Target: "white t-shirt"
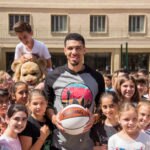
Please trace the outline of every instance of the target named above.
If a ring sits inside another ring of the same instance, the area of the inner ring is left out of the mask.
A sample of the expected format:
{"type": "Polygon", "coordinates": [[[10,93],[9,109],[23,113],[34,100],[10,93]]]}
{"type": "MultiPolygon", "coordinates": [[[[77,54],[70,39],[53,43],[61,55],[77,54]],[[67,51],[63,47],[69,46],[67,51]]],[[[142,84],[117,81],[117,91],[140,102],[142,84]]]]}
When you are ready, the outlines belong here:
{"type": "Polygon", "coordinates": [[[116,134],[115,134],[109,138],[108,145],[108,150],[150,150],[150,136],[143,132],[140,132],[137,138],[132,140],[128,140],[124,139],[121,137],[120,137],[118,133],[116,134]]]}
{"type": "Polygon", "coordinates": [[[0,150],[22,150],[20,142],[18,138],[16,139],[9,137],[5,135],[1,135],[3,136],[0,136],[0,150]]]}
{"type": "Polygon", "coordinates": [[[34,40],[34,44],[32,50],[33,51],[28,51],[25,45],[21,42],[16,46],[15,53],[15,58],[13,59],[19,59],[22,55],[27,54],[34,54],[41,58],[46,59],[52,58],[51,57],[51,56],[49,52],[47,46],[46,48],[45,44],[37,40],[33,39],[34,40]]]}

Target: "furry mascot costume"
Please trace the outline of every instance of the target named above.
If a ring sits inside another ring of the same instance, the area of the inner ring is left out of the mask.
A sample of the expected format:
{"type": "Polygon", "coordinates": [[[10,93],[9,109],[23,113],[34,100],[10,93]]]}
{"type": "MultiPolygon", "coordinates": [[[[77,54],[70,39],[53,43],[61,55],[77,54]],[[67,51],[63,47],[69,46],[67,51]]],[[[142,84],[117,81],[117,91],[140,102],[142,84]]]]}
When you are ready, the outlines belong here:
{"type": "Polygon", "coordinates": [[[42,59],[36,57],[32,55],[31,56],[27,56],[29,57],[24,61],[20,60],[22,59],[14,60],[14,61],[11,66],[11,68],[14,72],[13,79],[15,82],[20,81],[22,81],[28,84],[30,88],[34,88],[35,87],[45,79],[45,75],[47,74],[46,69],[46,61],[42,59]]]}

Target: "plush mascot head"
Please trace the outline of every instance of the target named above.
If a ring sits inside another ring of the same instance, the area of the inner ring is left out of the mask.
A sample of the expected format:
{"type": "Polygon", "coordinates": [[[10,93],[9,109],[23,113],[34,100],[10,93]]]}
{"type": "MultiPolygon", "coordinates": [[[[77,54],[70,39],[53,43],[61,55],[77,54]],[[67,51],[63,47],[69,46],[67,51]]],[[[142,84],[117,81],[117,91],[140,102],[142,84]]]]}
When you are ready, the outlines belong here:
{"type": "Polygon", "coordinates": [[[11,67],[14,72],[13,80],[16,82],[18,81],[22,81],[26,83],[30,86],[35,86],[40,82],[44,80],[46,73],[46,61],[42,59],[38,58],[34,58],[34,57],[31,59],[29,59],[24,62],[20,60],[16,60],[13,62],[11,67]]]}

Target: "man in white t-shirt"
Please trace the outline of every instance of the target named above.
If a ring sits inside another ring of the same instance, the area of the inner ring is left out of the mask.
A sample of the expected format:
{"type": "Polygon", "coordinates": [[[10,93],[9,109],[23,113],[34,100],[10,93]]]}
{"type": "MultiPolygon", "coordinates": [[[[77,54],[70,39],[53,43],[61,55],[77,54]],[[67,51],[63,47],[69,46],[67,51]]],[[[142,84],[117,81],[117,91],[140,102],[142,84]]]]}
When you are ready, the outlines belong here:
{"type": "Polygon", "coordinates": [[[21,58],[22,61],[26,61],[28,58],[27,59],[26,54],[32,54],[38,57],[45,59],[47,62],[47,67],[48,71],[53,69],[52,68],[51,56],[49,52],[47,46],[46,48],[45,44],[37,40],[33,39],[33,32],[31,27],[30,24],[29,24],[25,22],[20,21],[16,23],[13,28],[16,34],[21,42],[16,46],[15,54],[15,58],[13,59],[17,59],[21,58]]]}

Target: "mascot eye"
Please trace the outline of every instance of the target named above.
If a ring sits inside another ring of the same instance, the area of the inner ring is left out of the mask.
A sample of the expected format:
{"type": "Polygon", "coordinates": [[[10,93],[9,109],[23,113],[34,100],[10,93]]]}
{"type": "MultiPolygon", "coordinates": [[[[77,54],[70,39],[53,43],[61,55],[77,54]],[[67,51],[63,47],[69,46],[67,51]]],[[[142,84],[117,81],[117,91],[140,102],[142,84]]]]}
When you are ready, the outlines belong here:
{"type": "Polygon", "coordinates": [[[23,76],[27,76],[27,74],[23,74],[23,76]]]}
{"type": "Polygon", "coordinates": [[[32,73],[33,74],[30,74],[34,76],[38,74],[36,73],[32,73]]]}

